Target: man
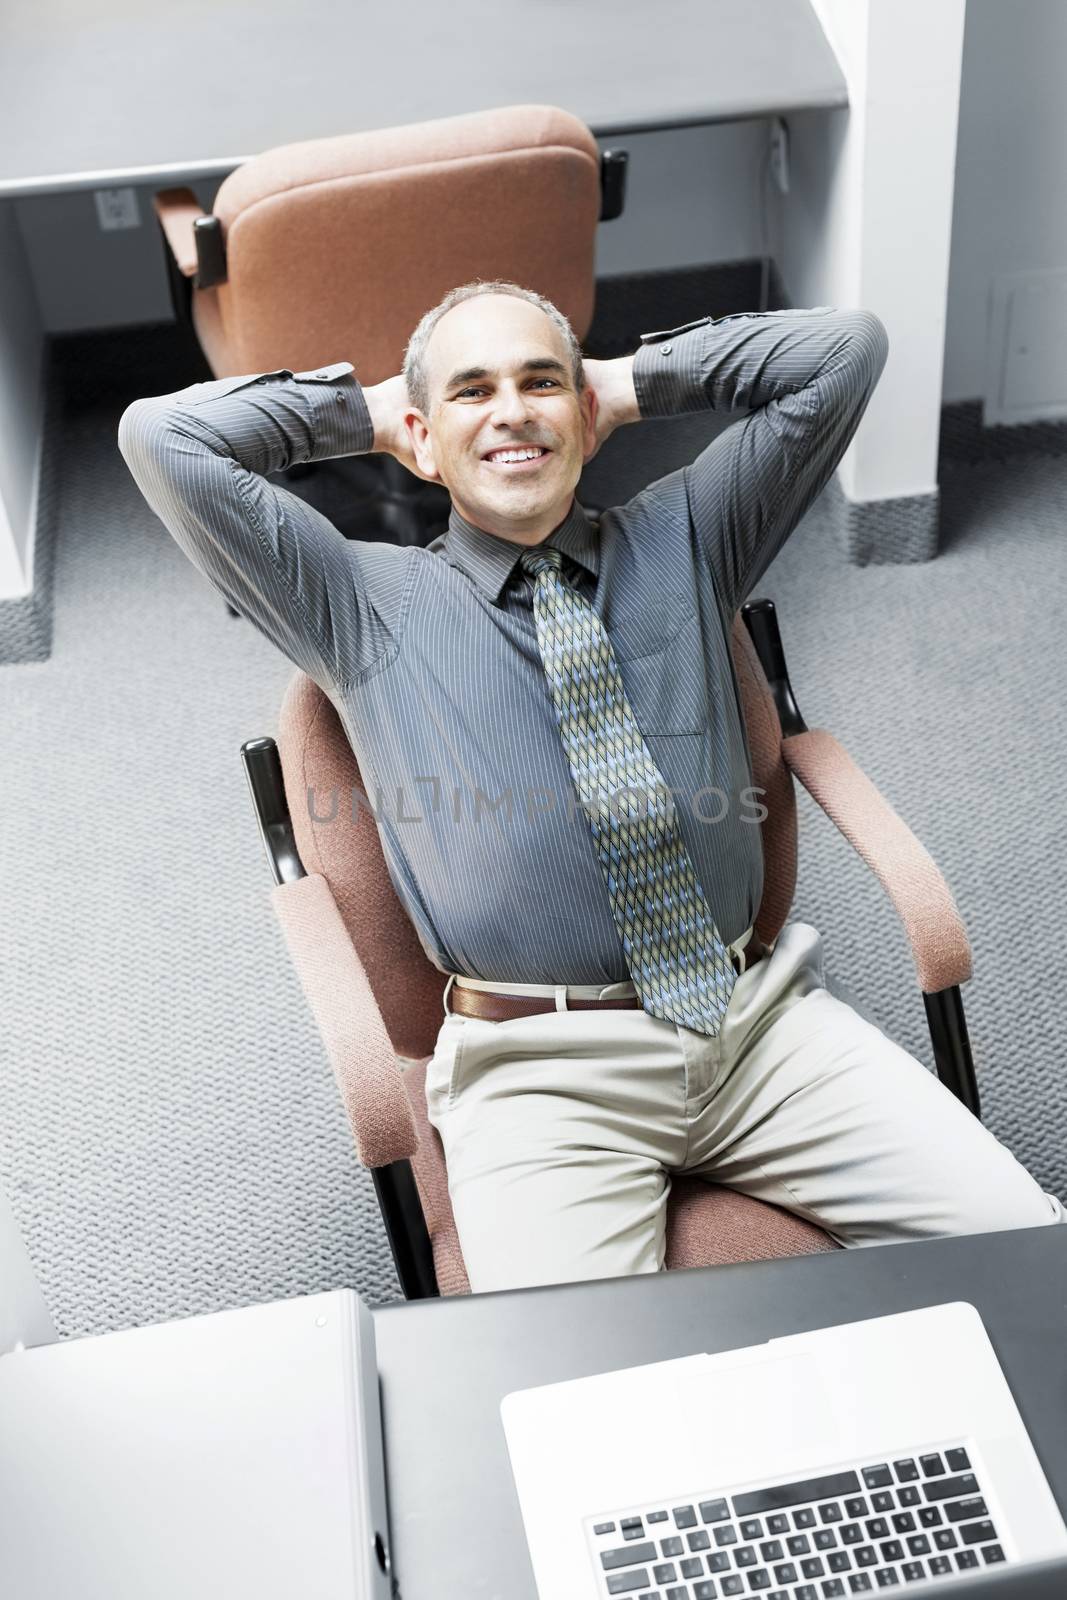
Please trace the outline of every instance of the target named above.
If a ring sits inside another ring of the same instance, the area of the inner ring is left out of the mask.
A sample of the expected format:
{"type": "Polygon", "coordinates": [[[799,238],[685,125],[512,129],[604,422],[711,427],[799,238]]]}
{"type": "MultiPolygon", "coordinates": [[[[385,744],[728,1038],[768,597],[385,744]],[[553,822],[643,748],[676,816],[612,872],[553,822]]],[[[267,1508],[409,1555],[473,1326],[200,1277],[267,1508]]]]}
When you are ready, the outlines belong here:
{"type": "Polygon", "coordinates": [[[415,328],[401,375],[363,390],[347,361],[299,375],[285,371],[216,380],[131,406],[120,421],[119,446],[147,500],[201,572],[332,698],[360,763],[393,882],[429,957],[446,974],[445,1016],[425,1081],[429,1114],[443,1141],[459,1236],[474,1291],[655,1270],[663,1265],[665,1207],[671,1172],[696,1173],[788,1207],[848,1245],[1062,1222],[1064,1210],[924,1067],[825,989],[819,932],[795,922],[765,951],[751,933],[763,889],[759,819],[730,655],[733,616],[830,476],[855,432],[887,356],[886,330],[870,312],[822,308],[700,321],[645,337],[633,357],[585,362],[569,325],[552,303],[511,283],[472,283],[454,291],[415,328]],[[264,477],[288,464],[386,450],[452,495],[448,532],[426,549],[344,540],[322,515],[264,477]],[[705,408],[750,410],[691,463],[595,519],[573,495],[582,467],[618,425],[705,408]]]}

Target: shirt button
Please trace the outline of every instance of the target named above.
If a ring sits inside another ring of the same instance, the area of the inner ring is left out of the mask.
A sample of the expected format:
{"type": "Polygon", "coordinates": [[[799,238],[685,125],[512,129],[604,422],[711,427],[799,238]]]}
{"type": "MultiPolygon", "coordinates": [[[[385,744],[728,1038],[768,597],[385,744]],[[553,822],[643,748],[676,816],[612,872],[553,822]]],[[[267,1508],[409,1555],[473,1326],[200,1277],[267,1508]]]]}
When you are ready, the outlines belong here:
{"type": "Polygon", "coordinates": [[[672,345],[668,343],[661,347],[661,354],[665,357],[669,356],[672,352],[672,345]]]}
{"type": "Polygon", "coordinates": [[[327,377],[327,373],[324,371],[320,371],[315,374],[315,378],[323,379],[327,377]]]}

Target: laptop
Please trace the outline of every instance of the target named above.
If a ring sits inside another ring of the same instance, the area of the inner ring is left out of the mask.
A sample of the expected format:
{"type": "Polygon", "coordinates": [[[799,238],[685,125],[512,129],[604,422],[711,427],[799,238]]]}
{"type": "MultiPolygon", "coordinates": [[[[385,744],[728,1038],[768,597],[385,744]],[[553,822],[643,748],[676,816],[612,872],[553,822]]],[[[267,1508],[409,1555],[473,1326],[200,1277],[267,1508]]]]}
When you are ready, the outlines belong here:
{"type": "Polygon", "coordinates": [[[540,1600],[754,1600],[847,1600],[890,1590],[959,1595],[1009,1596],[1011,1577],[1029,1563],[1067,1563],[1067,1530],[975,1306],[954,1302],[793,1335],[721,1354],[700,1354],[510,1393],[501,1401],[501,1415],[540,1600]]]}
{"type": "Polygon", "coordinates": [[[7,1600],[187,1600],[193,1596],[285,1600],[392,1600],[393,1590],[374,1327],[370,1311],[353,1291],[338,1290],[92,1337],[12,1350],[0,1356],[0,1594],[7,1600]]]}

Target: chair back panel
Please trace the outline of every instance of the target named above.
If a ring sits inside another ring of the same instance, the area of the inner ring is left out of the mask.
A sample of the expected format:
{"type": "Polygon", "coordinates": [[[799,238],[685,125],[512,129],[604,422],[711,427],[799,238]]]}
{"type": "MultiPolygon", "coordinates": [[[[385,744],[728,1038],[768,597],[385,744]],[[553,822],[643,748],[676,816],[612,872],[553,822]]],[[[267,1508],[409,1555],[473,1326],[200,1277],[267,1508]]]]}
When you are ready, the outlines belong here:
{"type": "Polygon", "coordinates": [[[601,202],[599,147],[585,123],[559,107],[524,105],[278,147],[255,157],[225,179],[213,203],[227,243],[227,282],[193,293],[193,322],[209,363],[219,377],[283,367],[301,371],[342,359],[351,360],[362,385],[376,384],[400,371],[406,342],[421,316],[455,286],[476,279],[513,281],[548,296],[567,315],[580,341],[592,321],[595,291],[595,242],[601,202]]]}

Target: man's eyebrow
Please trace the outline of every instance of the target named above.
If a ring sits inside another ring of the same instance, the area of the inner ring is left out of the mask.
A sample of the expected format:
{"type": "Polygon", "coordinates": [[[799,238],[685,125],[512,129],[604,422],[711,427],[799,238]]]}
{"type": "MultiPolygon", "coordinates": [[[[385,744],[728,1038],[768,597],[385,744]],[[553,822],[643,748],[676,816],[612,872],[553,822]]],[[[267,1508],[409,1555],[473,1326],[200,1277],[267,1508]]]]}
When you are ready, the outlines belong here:
{"type": "MultiPolygon", "coordinates": [[[[460,386],[481,379],[497,375],[484,367],[471,367],[454,372],[445,385],[446,392],[460,386]]],[[[558,359],[545,357],[527,359],[520,368],[521,372],[543,371],[556,373],[565,378],[568,374],[567,368],[558,359]]]]}

